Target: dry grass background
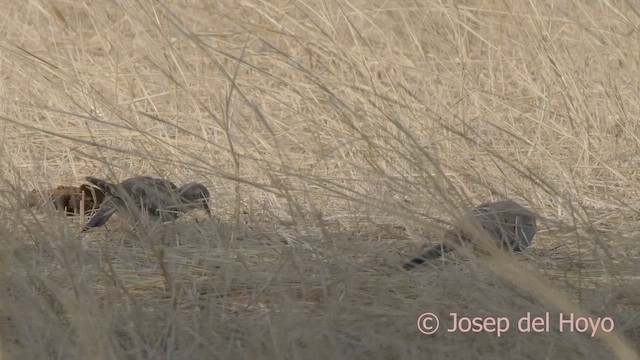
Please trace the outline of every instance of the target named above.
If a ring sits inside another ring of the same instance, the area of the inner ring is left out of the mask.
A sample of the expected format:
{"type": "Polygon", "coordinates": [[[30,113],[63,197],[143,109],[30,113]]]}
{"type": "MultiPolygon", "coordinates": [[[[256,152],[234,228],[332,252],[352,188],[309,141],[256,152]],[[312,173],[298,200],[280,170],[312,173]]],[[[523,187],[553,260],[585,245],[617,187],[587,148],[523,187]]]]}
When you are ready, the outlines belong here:
{"type": "Polygon", "coordinates": [[[0,19],[0,180],[0,320],[2,359],[123,359],[202,358],[235,359],[364,358],[371,359],[474,358],[579,359],[637,358],[640,340],[639,166],[640,162],[640,8],[636,2],[551,0],[546,2],[490,1],[235,1],[52,1],[3,1],[0,19]],[[205,182],[213,195],[214,220],[197,211],[174,223],[151,224],[135,229],[118,216],[105,228],[79,233],[86,218],[66,217],[48,208],[20,208],[27,190],[79,184],[86,174],[116,180],[142,174],[166,177],[179,184],[194,180],[205,182]],[[444,225],[470,205],[511,197],[540,213],[539,232],[530,251],[516,257],[455,257],[407,274],[400,265],[441,236],[444,225]],[[418,332],[415,321],[422,312],[435,312],[449,328],[448,313],[472,316],[508,316],[513,326],[505,335],[440,331],[431,337],[418,332]],[[560,312],[614,318],[615,332],[596,335],[560,332],[556,321],[560,312]],[[549,310],[552,321],[549,333],[519,333],[514,322],[529,311],[538,316],[549,310]]]}

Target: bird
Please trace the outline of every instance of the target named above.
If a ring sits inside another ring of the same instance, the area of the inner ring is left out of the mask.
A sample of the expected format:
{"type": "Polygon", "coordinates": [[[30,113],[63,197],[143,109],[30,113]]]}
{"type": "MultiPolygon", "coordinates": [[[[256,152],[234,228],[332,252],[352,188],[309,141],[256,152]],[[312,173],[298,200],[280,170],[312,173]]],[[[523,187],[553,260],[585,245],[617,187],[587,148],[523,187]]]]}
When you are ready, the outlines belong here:
{"type": "Polygon", "coordinates": [[[83,232],[92,228],[104,226],[112,215],[118,210],[131,215],[135,220],[139,220],[142,216],[147,216],[152,219],[163,221],[174,220],[193,209],[201,207],[211,216],[211,212],[207,202],[210,197],[210,193],[204,185],[194,182],[178,187],[172,182],[164,179],[145,176],[140,176],[127,179],[118,184],[114,184],[88,175],[85,179],[107,195],[101,206],[97,211],[83,227],[83,232]]]}
{"type": "MultiPolygon", "coordinates": [[[[519,252],[525,250],[531,243],[537,231],[536,217],[533,212],[512,200],[502,200],[504,201],[482,203],[465,214],[462,218],[479,230],[482,229],[495,245],[510,252],[519,252]]],[[[467,243],[472,243],[478,239],[477,235],[471,234],[457,227],[449,230],[445,233],[444,242],[433,247],[403,265],[404,270],[411,270],[431,259],[436,259],[467,243]]]]}

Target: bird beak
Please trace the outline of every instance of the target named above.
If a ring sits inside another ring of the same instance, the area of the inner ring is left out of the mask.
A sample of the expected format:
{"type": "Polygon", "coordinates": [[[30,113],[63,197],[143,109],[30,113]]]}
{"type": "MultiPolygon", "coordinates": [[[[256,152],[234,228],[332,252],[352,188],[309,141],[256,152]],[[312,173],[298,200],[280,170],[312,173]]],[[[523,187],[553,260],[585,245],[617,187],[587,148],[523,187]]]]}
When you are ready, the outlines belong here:
{"type": "Polygon", "coordinates": [[[209,206],[206,200],[204,201],[203,201],[202,205],[205,211],[208,213],[209,217],[211,217],[211,211],[209,206]]]}

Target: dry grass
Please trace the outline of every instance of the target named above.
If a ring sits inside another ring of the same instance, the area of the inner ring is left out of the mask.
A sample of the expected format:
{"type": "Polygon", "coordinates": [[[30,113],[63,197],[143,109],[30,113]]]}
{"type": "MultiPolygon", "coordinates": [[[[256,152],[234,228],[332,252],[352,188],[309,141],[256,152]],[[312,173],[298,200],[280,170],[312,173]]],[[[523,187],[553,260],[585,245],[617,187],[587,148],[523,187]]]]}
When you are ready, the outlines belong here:
{"type": "Polygon", "coordinates": [[[640,9],[635,2],[559,0],[543,2],[467,1],[456,5],[425,1],[145,1],[53,1],[3,1],[0,50],[0,267],[0,333],[3,359],[212,359],[349,359],[498,358],[633,359],[640,349],[639,153],[640,145],[640,9]],[[86,218],[66,217],[50,209],[19,208],[29,190],[79,184],[86,174],[116,180],[142,174],[166,177],[177,183],[200,180],[211,189],[214,220],[197,211],[174,223],[142,225],[133,230],[124,218],[115,216],[108,228],[79,233],[86,218]],[[515,199],[540,213],[540,231],[530,251],[518,257],[457,257],[407,274],[400,265],[442,235],[443,226],[470,205],[507,197],[515,199]],[[416,327],[418,316],[426,311],[440,316],[443,327],[451,327],[448,314],[509,317],[513,326],[506,334],[446,332],[423,336],[416,327]],[[559,332],[559,313],[614,319],[615,331],[590,334],[559,332]],[[550,332],[520,333],[514,322],[527,313],[551,315],[550,332]]]}

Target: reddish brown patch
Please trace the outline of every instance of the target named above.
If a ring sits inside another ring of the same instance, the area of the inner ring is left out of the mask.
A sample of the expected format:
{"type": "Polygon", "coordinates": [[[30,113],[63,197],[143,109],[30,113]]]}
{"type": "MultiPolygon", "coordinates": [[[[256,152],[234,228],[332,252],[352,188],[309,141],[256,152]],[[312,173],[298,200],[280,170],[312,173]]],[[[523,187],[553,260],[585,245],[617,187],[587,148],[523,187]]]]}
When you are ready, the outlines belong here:
{"type": "Polygon", "coordinates": [[[43,198],[48,200],[48,202],[53,204],[56,209],[65,211],[66,215],[71,215],[80,214],[83,208],[85,213],[89,212],[100,207],[106,195],[100,190],[85,184],[78,186],[72,186],[60,185],[53,189],[46,190],[41,194],[36,190],[32,190],[27,196],[27,206],[32,207],[43,203],[43,198]]]}

